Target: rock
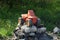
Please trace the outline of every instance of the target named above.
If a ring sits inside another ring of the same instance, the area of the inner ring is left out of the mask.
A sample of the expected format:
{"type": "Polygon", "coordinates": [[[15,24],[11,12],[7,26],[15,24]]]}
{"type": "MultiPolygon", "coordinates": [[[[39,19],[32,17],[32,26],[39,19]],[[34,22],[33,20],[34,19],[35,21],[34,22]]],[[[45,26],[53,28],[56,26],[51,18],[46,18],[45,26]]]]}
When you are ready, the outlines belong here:
{"type": "Polygon", "coordinates": [[[53,30],[53,33],[59,33],[60,31],[60,29],[57,27],[56,26],[53,30]]]}
{"type": "Polygon", "coordinates": [[[41,40],[54,40],[52,39],[54,38],[49,35],[45,33],[42,34],[41,33],[38,39],[41,40]]]}

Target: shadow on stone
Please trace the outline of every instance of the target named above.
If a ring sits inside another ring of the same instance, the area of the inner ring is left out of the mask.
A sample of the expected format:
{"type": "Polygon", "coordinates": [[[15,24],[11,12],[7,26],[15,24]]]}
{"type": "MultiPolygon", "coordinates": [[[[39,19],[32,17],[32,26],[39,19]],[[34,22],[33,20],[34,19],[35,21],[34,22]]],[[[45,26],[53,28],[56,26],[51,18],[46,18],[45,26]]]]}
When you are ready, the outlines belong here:
{"type": "Polygon", "coordinates": [[[42,40],[53,40],[53,37],[52,37],[46,33],[42,33],[44,34],[40,34],[39,38],[37,39],[42,40]]]}

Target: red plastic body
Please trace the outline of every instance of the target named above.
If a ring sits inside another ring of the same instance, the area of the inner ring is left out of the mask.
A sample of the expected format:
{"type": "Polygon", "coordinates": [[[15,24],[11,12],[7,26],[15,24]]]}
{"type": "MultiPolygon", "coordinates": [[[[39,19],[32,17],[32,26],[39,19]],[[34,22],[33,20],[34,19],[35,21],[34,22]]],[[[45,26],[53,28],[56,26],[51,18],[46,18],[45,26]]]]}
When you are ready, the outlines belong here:
{"type": "Polygon", "coordinates": [[[37,18],[34,13],[33,10],[28,10],[28,14],[23,14],[21,15],[25,22],[26,21],[29,19],[31,19],[34,25],[37,21],[37,18]]]}

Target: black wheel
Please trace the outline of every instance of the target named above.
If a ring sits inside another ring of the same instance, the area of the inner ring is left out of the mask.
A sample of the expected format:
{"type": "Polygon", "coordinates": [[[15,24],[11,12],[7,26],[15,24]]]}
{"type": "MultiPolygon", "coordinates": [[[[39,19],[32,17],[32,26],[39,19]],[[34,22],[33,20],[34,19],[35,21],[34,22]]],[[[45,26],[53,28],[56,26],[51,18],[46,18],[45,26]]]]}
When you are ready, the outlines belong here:
{"type": "Polygon", "coordinates": [[[41,22],[42,21],[38,18],[37,22],[37,26],[39,26],[41,22]]]}
{"type": "Polygon", "coordinates": [[[19,22],[21,26],[22,25],[24,24],[24,20],[20,17],[18,19],[18,24],[19,22]]]}
{"type": "Polygon", "coordinates": [[[32,26],[33,24],[31,19],[30,19],[26,21],[27,23],[27,25],[32,26]]]}

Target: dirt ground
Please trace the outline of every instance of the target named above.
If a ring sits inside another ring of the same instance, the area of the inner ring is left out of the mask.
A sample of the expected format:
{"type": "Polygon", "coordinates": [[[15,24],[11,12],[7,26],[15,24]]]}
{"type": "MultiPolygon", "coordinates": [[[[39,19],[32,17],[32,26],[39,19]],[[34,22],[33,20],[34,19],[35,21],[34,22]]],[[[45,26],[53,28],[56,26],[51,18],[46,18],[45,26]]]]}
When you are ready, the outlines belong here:
{"type": "Polygon", "coordinates": [[[58,34],[48,33],[48,35],[52,36],[54,39],[55,40],[60,40],[60,34],[58,34]]]}

